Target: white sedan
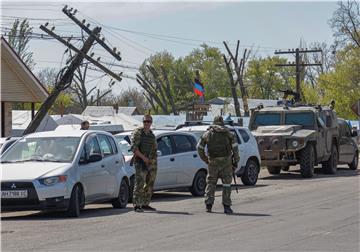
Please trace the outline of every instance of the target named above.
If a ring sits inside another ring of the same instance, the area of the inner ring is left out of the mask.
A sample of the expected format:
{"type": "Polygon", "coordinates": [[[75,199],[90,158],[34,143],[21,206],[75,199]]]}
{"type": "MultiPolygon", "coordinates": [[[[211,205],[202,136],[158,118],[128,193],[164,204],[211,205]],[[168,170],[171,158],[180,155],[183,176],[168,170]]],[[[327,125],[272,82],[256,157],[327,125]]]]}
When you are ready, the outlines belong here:
{"type": "MultiPolygon", "coordinates": [[[[236,172],[236,176],[240,177],[244,185],[248,185],[250,186],[255,185],[258,179],[258,175],[260,171],[260,167],[261,161],[260,157],[257,143],[255,138],[249,130],[248,128],[237,126],[233,126],[227,125],[230,131],[234,133],[237,139],[238,143],[240,158],[236,172]]],[[[194,134],[197,138],[198,141],[203,133],[208,129],[209,125],[198,125],[196,126],[187,126],[177,129],[178,132],[190,132],[194,134]]]]}
{"type": "Polygon", "coordinates": [[[129,191],[129,177],[125,169],[123,156],[115,139],[111,134],[101,131],[91,131],[76,130],[72,131],[52,131],[30,134],[20,139],[1,155],[1,210],[10,210],[33,209],[40,210],[47,209],[66,210],[69,216],[77,217],[85,204],[103,201],[111,201],[115,208],[123,208],[127,206],[129,191]]]}
{"type": "MultiPolygon", "coordinates": [[[[195,136],[189,133],[163,130],[154,130],[153,132],[156,136],[158,147],[158,168],[154,188],[154,190],[161,190],[179,188],[189,188],[190,192],[195,196],[204,196],[206,185],[207,165],[201,160],[197,153],[196,146],[197,142],[195,136]]],[[[128,167],[130,167],[130,161],[133,154],[129,151],[130,147],[130,142],[131,132],[123,132],[115,136],[118,140],[119,145],[123,152],[128,167]]],[[[134,174],[134,168],[129,168],[133,172],[134,174]]],[[[131,180],[133,182],[133,176],[131,180]]]]}

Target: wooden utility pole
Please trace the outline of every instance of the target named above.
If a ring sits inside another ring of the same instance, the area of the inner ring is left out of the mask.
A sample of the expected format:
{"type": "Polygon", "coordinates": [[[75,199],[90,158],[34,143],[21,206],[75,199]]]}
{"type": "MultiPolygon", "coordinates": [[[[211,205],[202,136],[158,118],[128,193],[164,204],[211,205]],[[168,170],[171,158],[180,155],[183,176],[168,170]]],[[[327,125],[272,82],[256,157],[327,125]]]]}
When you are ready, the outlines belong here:
{"type": "Polygon", "coordinates": [[[23,135],[29,134],[35,132],[38,127],[45,116],[51,107],[54,103],[61,92],[70,86],[75,71],[82,63],[84,59],[85,59],[92,63],[103,71],[119,81],[121,81],[121,73],[117,74],[113,72],[91,57],[87,55],[88,52],[93,45],[95,41],[102,46],[113,55],[116,59],[121,60],[120,53],[117,53],[115,47],[112,51],[104,42],[104,39],[100,39],[100,35],[101,27],[96,27],[92,30],[89,29],[89,24],[85,26],[85,20],[82,22],[75,18],[76,9],[73,13],[72,8],[68,10],[66,5],[63,9],[63,12],[69,17],[85,31],[89,36],[80,50],[58,35],[53,32],[55,28],[54,26],[51,30],[47,28],[48,23],[40,26],[42,30],[52,37],[53,37],[65,45],[70,49],[77,53],[72,59],[70,65],[62,69],[59,74],[60,80],[56,83],[54,88],[51,93],[41,106],[34,118],[26,129],[23,133],[23,135]]]}
{"type": "Polygon", "coordinates": [[[322,66],[322,62],[320,63],[305,63],[300,61],[300,54],[307,53],[318,53],[318,52],[322,53],[322,49],[311,49],[313,50],[302,49],[296,48],[294,51],[294,49],[286,51],[275,51],[275,54],[294,54],[295,52],[295,62],[290,63],[286,64],[276,64],[276,66],[285,67],[290,67],[288,66],[294,67],[295,65],[296,71],[296,93],[298,94],[299,100],[294,100],[298,103],[301,99],[301,73],[302,67],[309,66],[322,66]]]}

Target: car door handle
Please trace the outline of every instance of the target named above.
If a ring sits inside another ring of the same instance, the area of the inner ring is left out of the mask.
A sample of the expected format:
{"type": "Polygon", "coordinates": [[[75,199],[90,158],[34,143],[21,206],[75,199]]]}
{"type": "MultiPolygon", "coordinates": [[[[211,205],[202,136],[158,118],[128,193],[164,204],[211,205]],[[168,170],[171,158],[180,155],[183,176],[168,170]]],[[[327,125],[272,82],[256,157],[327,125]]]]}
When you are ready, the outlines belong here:
{"type": "Polygon", "coordinates": [[[114,162],[117,164],[120,162],[117,160],[114,162]]]}
{"type": "Polygon", "coordinates": [[[197,156],[197,154],[193,154],[193,157],[196,158],[197,156]]]}
{"type": "Polygon", "coordinates": [[[105,165],[102,164],[101,167],[104,168],[105,168],[105,165]]]}
{"type": "Polygon", "coordinates": [[[172,162],[176,159],[174,158],[170,158],[170,162],[171,160],[172,162]]]}

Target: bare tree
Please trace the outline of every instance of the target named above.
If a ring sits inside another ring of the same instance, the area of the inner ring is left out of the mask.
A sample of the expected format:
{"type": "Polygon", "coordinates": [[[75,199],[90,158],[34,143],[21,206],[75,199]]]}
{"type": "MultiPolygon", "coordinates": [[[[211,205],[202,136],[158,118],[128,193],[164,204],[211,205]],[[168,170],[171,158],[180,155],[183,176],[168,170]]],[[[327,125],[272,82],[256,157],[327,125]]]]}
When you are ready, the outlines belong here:
{"type": "Polygon", "coordinates": [[[247,101],[248,93],[244,84],[244,73],[245,65],[249,57],[250,53],[247,49],[244,50],[242,58],[238,59],[240,40],[237,41],[237,46],[235,52],[235,56],[231,51],[225,41],[223,42],[226,49],[229,55],[229,59],[226,59],[225,55],[223,55],[227,70],[230,82],[233,97],[234,101],[236,116],[241,116],[240,112],[240,108],[237,97],[236,88],[237,84],[239,84],[240,89],[244,107],[245,116],[249,116],[249,109],[247,101]],[[236,76],[236,80],[234,80],[234,76],[236,76]]]}
{"type": "Polygon", "coordinates": [[[360,48],[360,5],[358,1],[352,1],[342,2],[342,1],[338,3],[339,6],[337,10],[333,13],[333,17],[330,21],[330,25],[334,32],[334,36],[336,40],[336,43],[342,46],[346,46],[349,42],[350,43],[360,48]]]}
{"type": "Polygon", "coordinates": [[[35,66],[35,64],[33,60],[33,53],[29,50],[28,43],[30,42],[32,31],[32,27],[29,26],[29,23],[27,19],[25,19],[20,22],[20,20],[16,19],[8,35],[9,38],[8,41],[11,46],[19,56],[26,65],[31,69],[35,66]]]}

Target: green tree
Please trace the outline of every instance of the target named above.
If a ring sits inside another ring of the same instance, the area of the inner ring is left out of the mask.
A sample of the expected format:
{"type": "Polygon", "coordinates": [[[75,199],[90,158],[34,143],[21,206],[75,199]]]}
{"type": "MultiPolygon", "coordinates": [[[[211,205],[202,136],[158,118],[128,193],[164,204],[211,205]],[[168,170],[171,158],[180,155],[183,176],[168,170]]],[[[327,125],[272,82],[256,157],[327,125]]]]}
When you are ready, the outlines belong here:
{"type": "Polygon", "coordinates": [[[285,58],[281,58],[277,56],[272,57],[262,58],[254,58],[248,61],[248,65],[245,73],[245,77],[244,81],[249,93],[249,98],[270,99],[274,99],[282,97],[283,95],[279,90],[289,89],[294,91],[295,83],[294,79],[296,74],[292,68],[284,67],[279,67],[275,64],[285,64],[287,60],[285,58]]]}
{"type": "Polygon", "coordinates": [[[23,61],[31,70],[35,65],[33,58],[33,54],[30,50],[29,52],[29,47],[28,45],[31,39],[32,30],[27,19],[25,19],[20,22],[20,20],[16,19],[10,31],[8,36],[9,36],[8,42],[23,61]]]}
{"type": "Polygon", "coordinates": [[[356,115],[351,110],[350,106],[360,99],[360,47],[350,46],[338,52],[336,56],[335,70],[329,73],[321,75],[319,79],[319,92],[323,93],[322,104],[329,104],[331,100],[335,100],[336,104],[335,109],[340,117],[348,119],[355,119],[356,115]]]}
{"type": "Polygon", "coordinates": [[[195,75],[195,71],[199,69],[201,79],[204,84],[206,101],[215,97],[222,96],[228,97],[231,96],[231,92],[227,73],[225,64],[223,59],[223,55],[219,49],[215,47],[211,47],[203,43],[199,48],[194,49],[190,54],[184,58],[184,62],[189,68],[189,72],[192,74],[191,79],[193,80],[195,75]]]}

